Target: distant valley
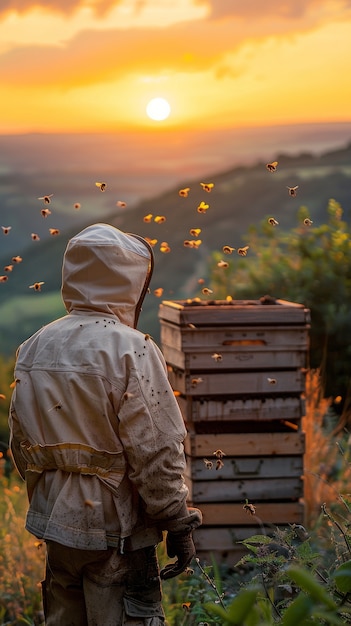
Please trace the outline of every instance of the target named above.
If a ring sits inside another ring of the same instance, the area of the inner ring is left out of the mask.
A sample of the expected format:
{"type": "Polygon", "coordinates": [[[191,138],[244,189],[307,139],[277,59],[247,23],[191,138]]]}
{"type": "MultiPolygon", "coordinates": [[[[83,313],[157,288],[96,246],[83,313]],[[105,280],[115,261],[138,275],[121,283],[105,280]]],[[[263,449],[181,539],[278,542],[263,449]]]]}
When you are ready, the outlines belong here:
{"type": "Polygon", "coordinates": [[[279,162],[277,171],[272,174],[265,167],[266,159],[256,157],[256,162],[236,165],[227,169],[191,176],[180,170],[161,183],[156,182],[163,177],[158,170],[147,172],[144,180],[135,185],[134,196],[120,193],[123,189],[132,188],[130,168],[128,181],[126,169],[124,182],[101,168],[97,174],[91,170],[63,168],[54,172],[49,168],[40,173],[36,167],[31,171],[28,164],[23,170],[14,171],[14,166],[10,163],[0,171],[0,212],[2,225],[12,227],[8,235],[1,234],[0,275],[13,256],[19,255],[24,258],[8,275],[7,282],[0,284],[0,311],[1,353],[12,356],[18,344],[41,325],[64,313],[60,292],[62,255],[68,239],[84,226],[97,221],[108,222],[126,231],[135,232],[158,241],[155,247],[155,270],[150,292],[146,298],[139,327],[159,340],[158,307],[162,299],[179,299],[199,295],[198,278],[206,278],[211,253],[227,245],[238,247],[250,243],[243,238],[250,225],[272,214],[279,220],[279,227],[285,229],[295,226],[298,206],[306,205],[315,224],[325,221],[328,199],[335,198],[343,207],[345,220],[351,218],[351,146],[347,140],[342,147],[316,154],[305,150],[299,154],[289,155],[283,151],[270,156],[279,162]],[[201,246],[197,249],[184,248],[184,240],[191,239],[190,228],[201,228],[201,246]],[[42,202],[37,198],[46,193],[54,193],[49,206],[52,212],[44,219],[41,214],[42,202]],[[101,193],[94,183],[107,174],[107,192],[101,193]],[[42,291],[35,293],[27,287],[36,281],[44,281],[42,291]],[[214,182],[211,194],[203,191],[200,182],[214,182]],[[167,241],[171,251],[163,255],[159,249],[161,241],[167,241]],[[210,205],[204,214],[197,213],[197,207],[202,201],[210,205]],[[287,189],[291,186],[298,186],[297,198],[290,197],[287,189]],[[188,198],[179,197],[180,187],[190,187],[188,198]],[[49,227],[60,229],[60,236],[49,236],[49,227]],[[31,241],[32,232],[41,233],[40,241],[31,241]],[[163,288],[161,300],[154,295],[154,289],[163,288]],[[150,223],[145,223],[143,217],[149,214],[154,215],[150,223]],[[166,219],[158,225],[153,218],[158,215],[166,219]],[[118,200],[126,201],[127,207],[115,206],[118,200]],[[73,207],[78,201],[81,205],[80,210],[73,207]]]}

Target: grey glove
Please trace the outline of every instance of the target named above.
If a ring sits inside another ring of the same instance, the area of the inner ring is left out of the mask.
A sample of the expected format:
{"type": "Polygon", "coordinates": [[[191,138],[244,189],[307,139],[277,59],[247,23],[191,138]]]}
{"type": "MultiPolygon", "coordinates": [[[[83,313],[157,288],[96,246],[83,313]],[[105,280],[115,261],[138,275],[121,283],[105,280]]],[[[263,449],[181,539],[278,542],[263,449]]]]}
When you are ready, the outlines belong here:
{"type": "Polygon", "coordinates": [[[192,537],[192,532],[180,533],[168,532],[167,534],[166,543],[167,553],[170,558],[177,557],[177,560],[173,563],[167,564],[160,572],[160,578],[166,580],[177,576],[183,572],[189,565],[196,553],[195,546],[192,537]]]}

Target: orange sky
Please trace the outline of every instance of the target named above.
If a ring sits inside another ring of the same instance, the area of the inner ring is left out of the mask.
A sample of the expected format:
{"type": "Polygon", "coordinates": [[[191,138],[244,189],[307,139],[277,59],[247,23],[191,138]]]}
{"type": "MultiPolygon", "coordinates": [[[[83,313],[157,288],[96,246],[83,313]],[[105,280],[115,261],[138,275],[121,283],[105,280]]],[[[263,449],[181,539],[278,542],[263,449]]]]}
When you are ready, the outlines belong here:
{"type": "Polygon", "coordinates": [[[0,0],[0,133],[83,131],[93,132],[148,128],[153,126],[209,128],[313,122],[335,122],[351,120],[351,3],[346,0],[173,0],[0,0]],[[157,95],[168,99],[173,111],[167,121],[156,122],[147,118],[145,111],[148,101],[157,95]]]}

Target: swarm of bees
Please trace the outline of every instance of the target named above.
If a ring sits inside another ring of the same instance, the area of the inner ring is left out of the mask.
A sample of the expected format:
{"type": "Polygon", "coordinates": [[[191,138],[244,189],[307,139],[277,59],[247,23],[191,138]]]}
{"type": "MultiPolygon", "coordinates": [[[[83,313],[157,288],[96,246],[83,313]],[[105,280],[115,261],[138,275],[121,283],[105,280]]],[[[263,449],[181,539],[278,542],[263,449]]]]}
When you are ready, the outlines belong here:
{"type": "MultiPolygon", "coordinates": [[[[192,239],[184,239],[183,244],[185,248],[193,249],[197,249],[203,244],[203,240],[198,238],[202,230],[197,226],[190,229],[189,232],[192,239]]],[[[41,216],[46,219],[52,215],[52,210],[47,206],[52,204],[54,193],[50,193],[37,197],[45,206],[40,209],[41,216]]],[[[239,247],[235,247],[229,244],[222,245],[223,254],[230,255],[235,251],[239,257],[246,257],[250,248],[249,244],[239,247]]],[[[167,220],[167,216],[163,214],[146,213],[142,219],[145,224],[151,224],[152,222],[158,225],[163,225],[167,220]]],[[[0,277],[0,282],[5,283],[8,279],[8,275],[13,269],[13,264],[19,264],[22,260],[20,256],[16,256],[12,258],[12,263],[5,266],[4,270],[5,274],[0,277]]],[[[200,200],[194,208],[198,214],[205,214],[210,210],[210,205],[204,200],[200,200]]],[[[215,187],[215,182],[199,182],[201,190],[206,193],[212,193],[215,187]]],[[[193,189],[189,186],[180,188],[178,192],[179,197],[184,198],[191,197],[193,189]]],[[[159,251],[163,254],[169,254],[171,251],[171,246],[168,241],[162,241],[159,245],[159,251]]],[[[269,173],[275,173],[278,168],[278,161],[267,162],[265,166],[269,173]]],[[[99,180],[95,182],[95,186],[102,192],[105,192],[108,188],[107,182],[99,180]]],[[[296,197],[299,185],[287,186],[288,194],[292,197],[296,197]]],[[[221,258],[217,263],[217,267],[222,270],[229,269],[229,263],[221,258]]],[[[201,288],[202,295],[209,296],[214,293],[210,286],[201,288]]],[[[152,292],[154,296],[159,298],[164,294],[164,287],[159,287],[152,292]]],[[[158,243],[158,239],[145,236],[145,240],[154,248],[158,243]]],[[[38,281],[29,286],[32,290],[39,291],[44,281],[38,281]]],[[[271,226],[275,227],[279,225],[279,221],[273,216],[268,218],[268,222],[271,226]]],[[[48,228],[50,236],[56,236],[60,235],[60,228],[48,228]]],[[[125,208],[128,204],[122,200],[116,200],[115,207],[125,208]]],[[[2,226],[3,235],[9,235],[13,226],[2,226]]],[[[31,236],[32,241],[40,241],[41,237],[39,233],[33,232],[31,236]]],[[[304,226],[311,226],[313,223],[311,219],[306,217],[303,222],[304,226]]],[[[80,210],[81,206],[80,202],[74,202],[73,206],[74,210],[80,210]]],[[[233,296],[227,296],[227,301],[231,301],[233,296]]]]}

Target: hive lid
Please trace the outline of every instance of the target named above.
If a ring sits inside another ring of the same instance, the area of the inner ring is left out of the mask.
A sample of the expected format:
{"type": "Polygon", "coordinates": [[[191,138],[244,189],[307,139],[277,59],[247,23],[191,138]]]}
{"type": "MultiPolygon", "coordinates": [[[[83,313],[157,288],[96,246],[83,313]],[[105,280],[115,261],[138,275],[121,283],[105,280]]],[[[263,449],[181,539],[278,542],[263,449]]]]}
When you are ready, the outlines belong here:
{"type": "Polygon", "coordinates": [[[274,299],[267,295],[257,300],[203,300],[199,298],[179,300],[165,300],[160,304],[158,316],[160,320],[171,322],[180,325],[233,325],[285,325],[292,324],[305,325],[310,323],[310,310],[301,304],[279,299],[274,299]]]}

